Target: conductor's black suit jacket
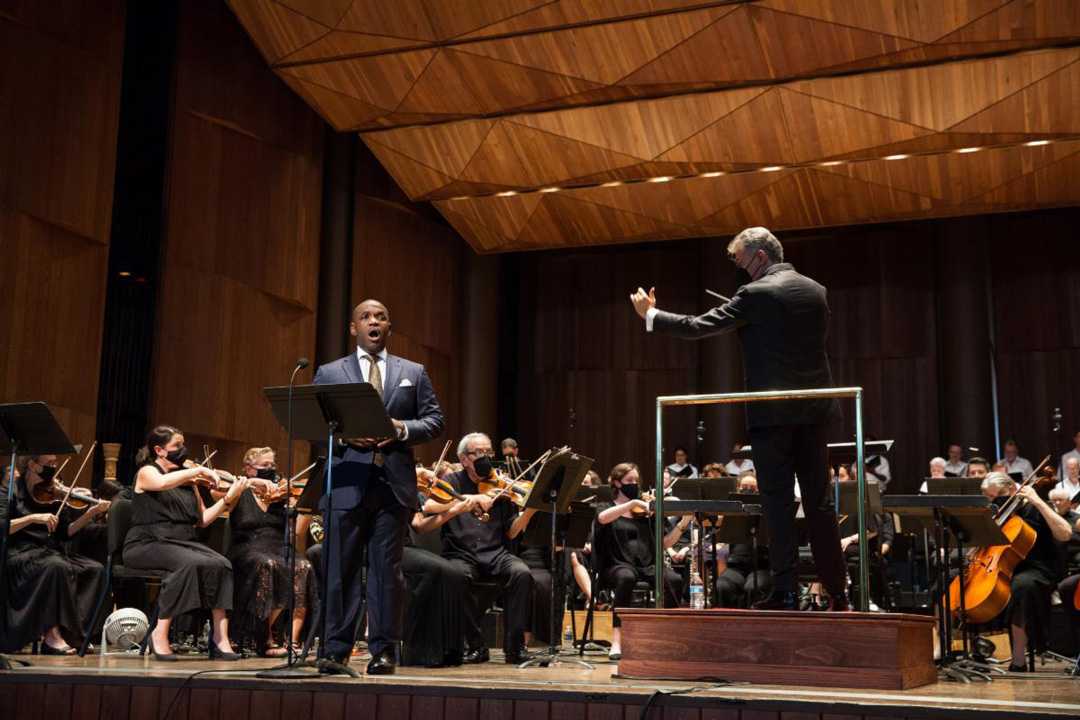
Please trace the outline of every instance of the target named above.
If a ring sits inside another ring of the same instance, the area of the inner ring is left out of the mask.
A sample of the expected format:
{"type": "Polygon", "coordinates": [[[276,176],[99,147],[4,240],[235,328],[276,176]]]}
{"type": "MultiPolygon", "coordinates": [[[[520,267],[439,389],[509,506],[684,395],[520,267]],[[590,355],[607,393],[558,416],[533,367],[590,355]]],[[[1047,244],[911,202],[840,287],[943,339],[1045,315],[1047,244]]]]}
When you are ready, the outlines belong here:
{"type": "MultiPolygon", "coordinates": [[[[796,271],[790,263],[773,264],[758,280],[742,285],[730,301],[701,315],[683,315],[660,311],[653,317],[652,330],[693,340],[736,330],[740,337],[747,391],[758,391],[833,387],[826,347],[829,313],[825,287],[796,271]]],[[[835,400],[815,400],[768,401],[748,403],[746,408],[748,428],[796,424],[817,424],[827,422],[840,413],[835,400]]]]}

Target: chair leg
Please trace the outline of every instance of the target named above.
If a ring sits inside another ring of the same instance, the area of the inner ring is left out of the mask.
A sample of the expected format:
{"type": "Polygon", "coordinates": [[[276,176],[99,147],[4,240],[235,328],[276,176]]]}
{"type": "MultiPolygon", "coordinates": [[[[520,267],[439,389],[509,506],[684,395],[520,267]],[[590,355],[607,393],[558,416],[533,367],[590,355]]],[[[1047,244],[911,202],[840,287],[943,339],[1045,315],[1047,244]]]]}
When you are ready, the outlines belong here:
{"type": "Polygon", "coordinates": [[[159,608],[157,603],[155,601],[148,624],[148,628],[140,644],[140,656],[144,656],[147,654],[151,635],[157,624],[159,608]]]}
{"type": "Polygon", "coordinates": [[[112,560],[110,556],[107,561],[106,565],[103,569],[103,577],[102,590],[97,600],[93,611],[89,617],[83,629],[83,641],[78,653],[78,657],[84,657],[88,649],[90,642],[90,636],[96,624],[105,600],[111,589],[111,574],[112,560]]]}

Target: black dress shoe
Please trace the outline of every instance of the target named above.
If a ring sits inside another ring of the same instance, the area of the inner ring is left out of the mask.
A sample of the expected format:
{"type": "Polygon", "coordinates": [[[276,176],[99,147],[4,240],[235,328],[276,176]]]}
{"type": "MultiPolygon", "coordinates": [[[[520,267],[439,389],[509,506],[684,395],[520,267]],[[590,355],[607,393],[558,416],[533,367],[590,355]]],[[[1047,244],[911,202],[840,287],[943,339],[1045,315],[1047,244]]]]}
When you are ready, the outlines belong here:
{"type": "Polygon", "coordinates": [[[524,646],[516,650],[506,650],[504,659],[507,664],[511,664],[518,665],[533,659],[534,655],[528,651],[524,646]]]}
{"type": "Polygon", "coordinates": [[[222,651],[214,642],[210,642],[208,648],[208,656],[210,660],[233,661],[238,661],[242,659],[242,655],[238,653],[228,652],[222,651]]]}
{"type": "Polygon", "coordinates": [[[328,675],[337,674],[341,674],[341,670],[333,665],[345,667],[348,663],[348,658],[328,655],[321,658],[317,662],[319,673],[328,675]]]}
{"type": "Polygon", "coordinates": [[[478,664],[488,662],[490,659],[490,654],[488,648],[483,646],[467,651],[462,659],[463,664],[478,664]]]}
{"type": "Polygon", "coordinates": [[[463,662],[463,654],[460,652],[449,652],[445,654],[441,666],[448,667],[460,666],[463,662]]]}
{"type": "Polygon", "coordinates": [[[793,591],[786,591],[782,592],[773,590],[766,598],[752,604],[752,609],[757,610],[798,610],[798,595],[793,591]]]}
{"type": "Polygon", "coordinates": [[[840,593],[835,595],[830,595],[829,603],[826,609],[832,612],[847,612],[851,610],[850,602],[846,593],[840,593]]]}
{"type": "Polygon", "coordinates": [[[396,664],[392,650],[386,649],[372,657],[367,666],[366,673],[369,675],[388,675],[395,674],[396,664]]]}

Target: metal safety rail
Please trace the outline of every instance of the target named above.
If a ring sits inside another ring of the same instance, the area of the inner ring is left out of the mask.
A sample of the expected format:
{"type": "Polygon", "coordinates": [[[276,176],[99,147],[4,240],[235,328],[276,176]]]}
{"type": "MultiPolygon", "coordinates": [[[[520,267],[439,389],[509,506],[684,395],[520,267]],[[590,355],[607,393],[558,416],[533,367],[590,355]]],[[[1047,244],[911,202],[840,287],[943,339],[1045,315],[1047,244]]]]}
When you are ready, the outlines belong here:
{"type": "MultiPolygon", "coordinates": [[[[854,398],[855,408],[855,433],[858,510],[857,514],[859,565],[859,611],[869,610],[869,572],[865,509],[866,491],[863,422],[863,389],[859,387],[840,387],[813,389],[664,396],[657,396],[656,403],[656,477],[658,485],[663,483],[663,411],[665,407],[692,405],[727,404],[784,400],[800,400],[846,398],[854,398]]],[[[656,555],[655,562],[655,606],[662,609],[664,601],[663,582],[664,558],[664,523],[658,520],[655,524],[656,555]]],[[[657,491],[655,501],[655,518],[664,518],[663,502],[664,492],[657,491]]]]}

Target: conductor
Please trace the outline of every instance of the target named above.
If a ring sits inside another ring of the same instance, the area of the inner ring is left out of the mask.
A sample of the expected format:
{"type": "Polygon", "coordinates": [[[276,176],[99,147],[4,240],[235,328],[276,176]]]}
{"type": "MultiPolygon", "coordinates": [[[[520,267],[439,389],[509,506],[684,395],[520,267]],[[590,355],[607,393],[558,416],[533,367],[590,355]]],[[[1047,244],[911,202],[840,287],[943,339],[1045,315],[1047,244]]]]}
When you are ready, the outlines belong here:
{"type": "MultiPolygon", "coordinates": [[[[698,316],[674,314],[657,309],[655,291],[639,288],[630,297],[636,311],[645,321],[647,330],[690,340],[736,331],[741,341],[747,391],[823,388],[833,386],[826,347],[829,311],[824,287],[784,262],[782,243],[765,227],[751,227],[739,232],[727,247],[729,259],[750,277],[729,301],[698,316]]],[[[835,512],[829,507],[826,435],[827,424],[839,411],[835,400],[817,399],[747,403],[747,425],[771,542],[769,555],[774,587],[768,597],[754,604],[754,609],[791,610],[797,607],[796,578],[797,550],[794,486],[797,473],[817,574],[831,598],[830,610],[848,610],[846,575],[835,512]]]]}

